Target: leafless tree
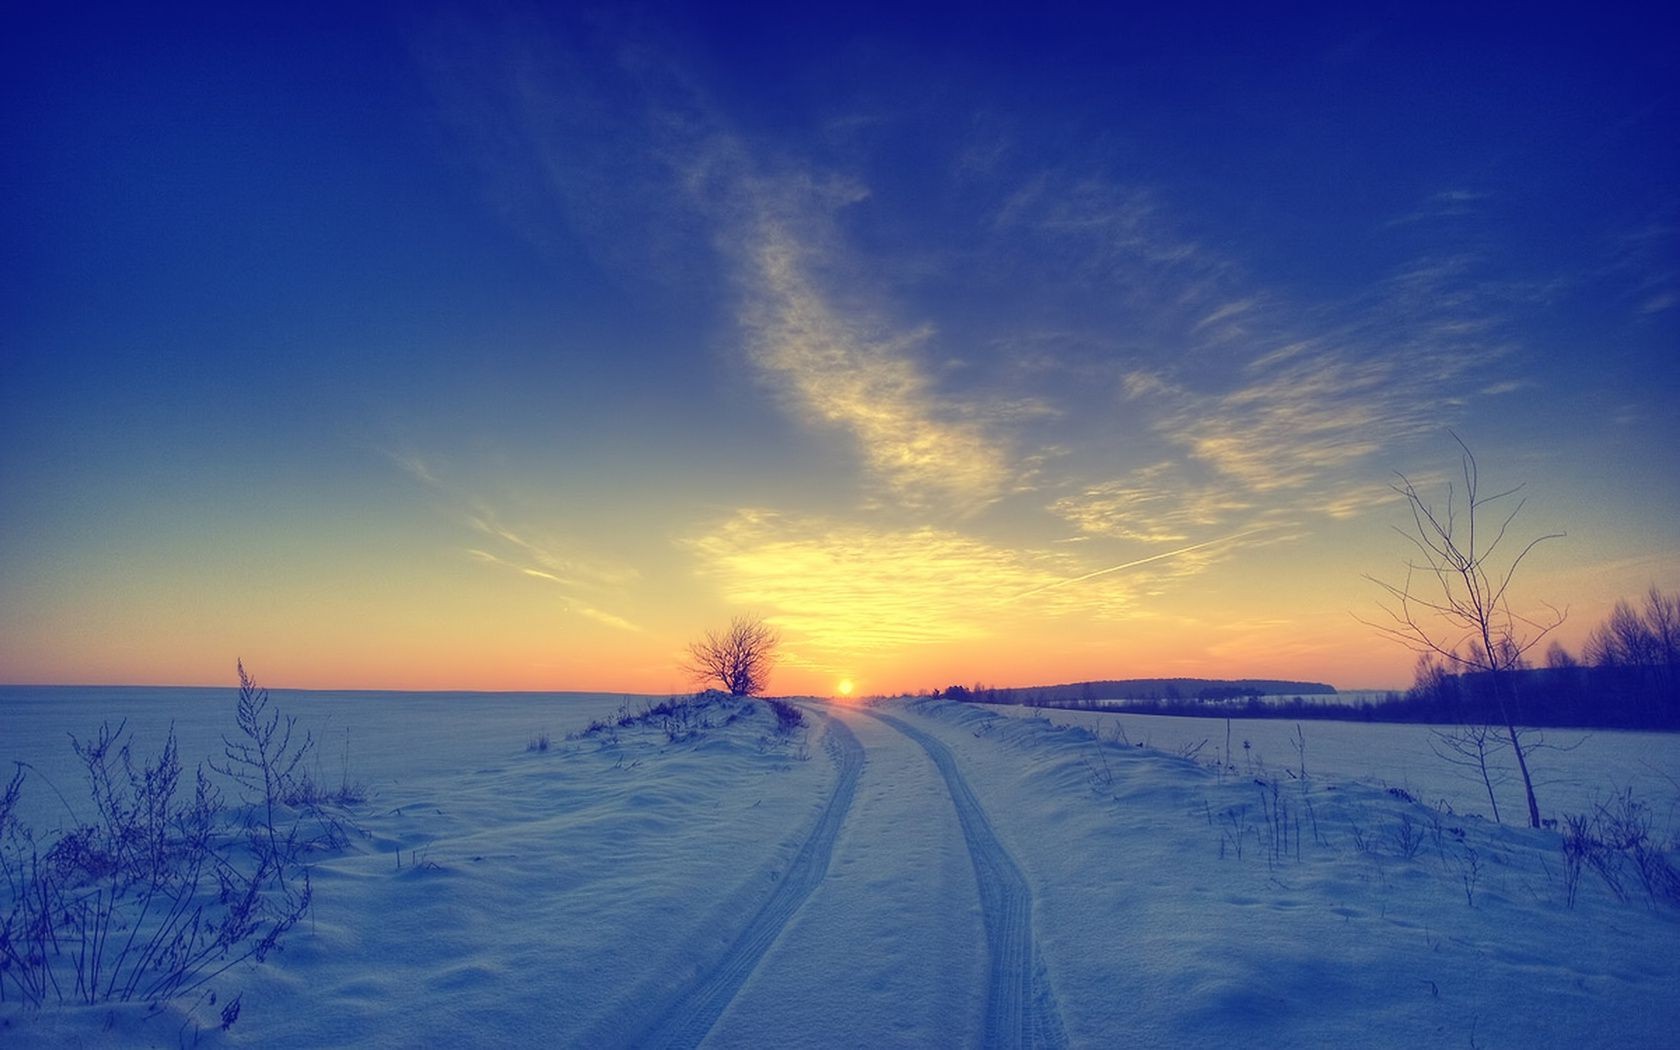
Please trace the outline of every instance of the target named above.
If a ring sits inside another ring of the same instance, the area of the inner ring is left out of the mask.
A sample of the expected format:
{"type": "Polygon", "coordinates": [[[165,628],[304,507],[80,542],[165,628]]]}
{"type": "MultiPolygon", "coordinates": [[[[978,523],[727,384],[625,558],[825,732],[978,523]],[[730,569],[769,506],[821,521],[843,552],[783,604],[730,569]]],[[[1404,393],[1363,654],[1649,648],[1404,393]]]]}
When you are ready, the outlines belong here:
{"type": "MultiPolygon", "coordinates": [[[[1586,651],[1588,660],[1596,666],[1637,668],[1642,669],[1656,666],[1660,661],[1661,643],[1656,633],[1637,609],[1625,599],[1617,601],[1607,621],[1588,636],[1586,651]]],[[[1660,599],[1661,594],[1653,589],[1653,594],[1660,599]]],[[[1660,602],[1655,608],[1662,609],[1660,602]]]]}
{"type": "Polygon", "coordinates": [[[1496,708],[1524,785],[1530,825],[1540,827],[1540,817],[1527,760],[1528,750],[1516,725],[1516,700],[1512,673],[1524,666],[1526,654],[1564,621],[1565,611],[1546,604],[1542,614],[1526,615],[1513,610],[1508,592],[1518,569],[1538,544],[1564,535],[1554,532],[1531,540],[1507,560],[1503,552],[1510,526],[1527,501],[1509,501],[1520,492],[1520,486],[1490,495],[1481,494],[1477,462],[1467,445],[1454,434],[1461,451],[1462,501],[1449,482],[1444,504],[1432,504],[1406,475],[1400,473],[1392,488],[1407,500],[1412,519],[1411,529],[1396,527],[1416,551],[1407,561],[1405,577],[1397,583],[1366,576],[1384,590],[1388,599],[1380,604],[1388,621],[1366,623],[1417,652],[1434,654],[1461,672],[1486,675],[1493,692],[1496,708]]]}
{"type": "Polygon", "coordinates": [[[1667,595],[1654,585],[1647,591],[1643,611],[1624,599],[1617,602],[1608,620],[1588,635],[1584,652],[1585,662],[1599,668],[1614,668],[1625,672],[1644,710],[1644,716],[1656,720],[1674,717],[1673,705],[1680,703],[1680,594],[1667,595]]]}
{"type": "Polygon", "coordinates": [[[1506,781],[1508,773],[1497,762],[1495,756],[1505,743],[1499,739],[1497,728],[1483,724],[1465,724],[1446,729],[1432,729],[1429,745],[1434,753],[1445,762],[1470,770],[1479,778],[1487,793],[1495,823],[1501,822],[1495,788],[1506,781]]]}
{"type": "Polygon", "coordinates": [[[778,632],[757,616],[736,616],[725,631],[708,630],[703,638],[689,644],[689,660],[684,666],[699,682],[715,686],[736,696],[756,695],[765,688],[780,638],[778,632]]]}
{"type": "Polygon", "coordinates": [[[1625,599],[1617,602],[1607,622],[1594,630],[1587,638],[1587,661],[1598,666],[1622,666],[1672,669],[1680,664],[1680,594],[1667,595],[1654,585],[1647,591],[1643,613],[1625,599]]]}
{"type": "Polygon", "coordinates": [[[1579,661],[1565,649],[1559,641],[1552,641],[1546,651],[1546,667],[1552,671],[1571,672],[1579,670],[1580,665],[1579,661]]]}

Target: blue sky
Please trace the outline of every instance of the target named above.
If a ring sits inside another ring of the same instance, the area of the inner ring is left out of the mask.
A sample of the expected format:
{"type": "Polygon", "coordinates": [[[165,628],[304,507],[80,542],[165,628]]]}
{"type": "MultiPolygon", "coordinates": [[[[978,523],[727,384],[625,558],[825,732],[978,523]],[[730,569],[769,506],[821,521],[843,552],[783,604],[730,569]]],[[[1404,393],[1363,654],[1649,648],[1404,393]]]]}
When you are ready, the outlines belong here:
{"type": "Polygon", "coordinates": [[[1417,6],[1220,15],[1190,7],[1100,15],[1042,4],[1016,15],[765,8],[546,11],[535,8],[31,13],[4,46],[4,331],[0,383],[0,680],[219,682],[236,652],[286,685],[674,688],[684,640],[736,610],[765,614],[786,636],[782,688],[816,690],[842,675],[870,688],[1150,675],[1290,675],[1351,685],[1404,683],[1409,660],[1355,621],[1400,556],[1391,471],[1438,482],[1456,465],[1449,427],[1469,441],[1495,482],[1527,483],[1532,530],[1570,533],[1535,558],[1530,594],[1571,607],[1571,645],[1624,593],[1680,586],[1679,443],[1676,80],[1668,47],[1637,12],[1526,20],[1417,6]]]}

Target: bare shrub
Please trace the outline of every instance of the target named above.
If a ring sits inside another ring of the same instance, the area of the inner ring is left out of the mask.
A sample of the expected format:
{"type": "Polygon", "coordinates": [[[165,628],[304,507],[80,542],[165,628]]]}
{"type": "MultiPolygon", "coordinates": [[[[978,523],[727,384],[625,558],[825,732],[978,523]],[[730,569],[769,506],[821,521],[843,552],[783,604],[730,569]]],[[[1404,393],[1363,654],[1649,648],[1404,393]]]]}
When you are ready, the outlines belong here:
{"type": "Polygon", "coordinates": [[[804,713],[797,706],[785,700],[774,698],[769,698],[764,701],[777,717],[777,731],[787,736],[806,724],[804,713]]]}
{"type": "Polygon", "coordinates": [[[342,847],[346,840],[345,823],[330,807],[357,803],[365,799],[365,790],[346,781],[336,792],[324,789],[310,777],[306,763],[316,744],[308,731],[296,741],[296,719],[271,706],[268,691],[256,683],[239,662],[237,669],[240,686],[236,715],[237,737],[223,736],[223,761],[210,760],[211,769],[236,784],[244,807],[244,822],[252,850],[272,860],[282,872],[295,866],[298,856],[310,850],[342,847]]]}
{"type": "Polygon", "coordinates": [[[1087,778],[1094,793],[1100,796],[1113,793],[1114,773],[1103,750],[1099,747],[1096,751],[1096,761],[1087,758],[1082,761],[1087,771],[1087,778]]]}
{"type": "Polygon", "coordinates": [[[1265,833],[1261,841],[1267,852],[1268,867],[1273,867],[1286,858],[1289,852],[1292,831],[1296,860],[1300,861],[1300,846],[1299,823],[1290,810],[1287,793],[1282,792],[1278,781],[1257,779],[1255,783],[1258,789],[1262,815],[1265,825],[1265,833]]]}
{"type": "Polygon", "coordinates": [[[1472,771],[1481,782],[1488,796],[1494,821],[1501,822],[1495,787],[1507,781],[1508,773],[1493,759],[1497,752],[1507,746],[1505,741],[1498,737],[1494,727],[1478,724],[1467,724],[1444,729],[1431,729],[1429,744],[1435,754],[1448,763],[1472,771]]]}
{"type": "Polygon", "coordinates": [[[1680,905],[1680,874],[1659,843],[1652,840],[1653,817],[1649,806],[1632,796],[1631,789],[1626,789],[1595,805],[1591,813],[1564,816],[1561,843],[1564,860],[1564,880],[1567,902],[1572,908],[1577,898],[1582,874],[1587,868],[1595,871],[1618,900],[1626,901],[1634,884],[1641,886],[1652,905],[1664,901],[1680,905]]]}
{"type": "Polygon", "coordinates": [[[1409,813],[1401,813],[1398,822],[1392,831],[1392,838],[1398,854],[1408,860],[1414,859],[1423,848],[1425,840],[1425,828],[1413,819],[1409,813]]]}
{"type": "Polygon", "coordinates": [[[750,710],[749,702],[714,690],[681,697],[672,697],[657,704],[650,704],[633,713],[623,706],[614,718],[594,721],[586,728],[567,737],[573,740],[596,739],[602,748],[619,745],[619,730],[652,727],[662,731],[669,743],[679,743],[698,738],[707,730],[731,724],[750,710]]]}
{"type": "MultiPolygon", "coordinates": [[[[240,669],[239,722],[243,740],[225,740],[227,765],[211,765],[243,790],[242,814],[230,816],[220,791],[200,766],[186,792],[173,728],[153,760],[137,759],[124,723],[104,724],[87,740],[71,738],[87,782],[93,818],[42,840],[16,818],[25,773],[21,767],[0,795],[0,1002],[15,1000],[36,1008],[49,1003],[155,1002],[193,994],[237,964],[263,960],[308,911],[313,891],[301,854],[342,834],[342,825],[317,809],[333,796],[297,773],[312,742],[292,743],[293,721],[267,709],[267,698],[240,669]],[[243,832],[229,835],[230,818],[243,832]]],[[[235,1005],[222,1018],[228,1025],[239,1015],[235,1005]]]]}
{"type": "Polygon", "coordinates": [[[1250,807],[1246,804],[1226,808],[1221,814],[1220,858],[1225,859],[1227,848],[1233,850],[1239,862],[1243,856],[1245,839],[1254,831],[1248,817],[1250,807]]]}
{"type": "Polygon", "coordinates": [[[1462,852],[1456,857],[1460,876],[1465,892],[1468,907],[1474,907],[1474,894],[1481,875],[1481,866],[1479,854],[1473,847],[1465,845],[1462,852]]]}
{"type": "MultiPolygon", "coordinates": [[[[0,930],[0,1000],[15,997],[28,1004],[158,1001],[189,994],[239,962],[263,959],[308,910],[311,893],[307,870],[291,866],[293,854],[263,846],[247,851],[219,832],[223,808],[220,794],[200,768],[190,798],[178,797],[180,768],[173,731],[155,761],[137,763],[121,727],[104,724],[90,741],[73,743],[88,780],[96,819],[69,829],[49,843],[37,843],[31,831],[16,822],[8,805],[0,841],[0,868],[9,897],[0,930]]],[[[271,841],[261,834],[252,843],[271,841]]]]}

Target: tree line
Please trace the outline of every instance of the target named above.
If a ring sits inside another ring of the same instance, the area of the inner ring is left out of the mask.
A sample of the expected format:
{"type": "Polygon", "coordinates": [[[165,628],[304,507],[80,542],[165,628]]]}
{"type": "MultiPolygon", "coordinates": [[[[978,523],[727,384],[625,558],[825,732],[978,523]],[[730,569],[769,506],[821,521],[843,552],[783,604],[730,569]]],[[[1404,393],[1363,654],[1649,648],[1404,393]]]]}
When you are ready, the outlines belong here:
{"type": "MultiPolygon", "coordinates": [[[[1337,695],[1334,687],[1318,683],[1264,680],[1138,679],[1087,682],[1035,687],[991,687],[981,683],[932,689],[924,695],[969,702],[1198,717],[1232,717],[1440,724],[1494,723],[1502,719],[1494,676],[1486,670],[1453,670],[1438,653],[1419,656],[1412,686],[1379,699],[1350,703],[1327,699],[1337,695]]],[[[1606,621],[1590,633],[1578,657],[1554,640],[1539,667],[1518,656],[1505,672],[1517,722],[1530,726],[1645,729],[1680,729],[1680,593],[1666,594],[1653,585],[1639,606],[1625,599],[1618,601],[1606,621]]]]}
{"type": "Polygon", "coordinates": [[[1083,707],[1108,706],[1115,700],[1161,702],[1254,700],[1267,695],[1336,696],[1335,687],[1324,683],[1260,679],[1225,680],[1193,678],[1145,678],[1136,679],[1091,681],[1033,687],[992,687],[979,683],[972,686],[954,685],[929,691],[926,695],[969,702],[1031,706],[1083,707]]]}
{"type": "MultiPolygon", "coordinates": [[[[1519,720],[1528,725],[1680,730],[1680,593],[1666,594],[1652,585],[1640,605],[1619,599],[1607,620],[1590,633],[1578,658],[1555,640],[1546,649],[1543,666],[1533,666],[1519,658],[1509,672],[1519,720]]],[[[1441,657],[1427,652],[1418,658],[1413,684],[1403,700],[1408,708],[1429,713],[1427,721],[1468,722],[1487,720],[1498,704],[1491,675],[1485,671],[1453,673],[1441,657]]]]}

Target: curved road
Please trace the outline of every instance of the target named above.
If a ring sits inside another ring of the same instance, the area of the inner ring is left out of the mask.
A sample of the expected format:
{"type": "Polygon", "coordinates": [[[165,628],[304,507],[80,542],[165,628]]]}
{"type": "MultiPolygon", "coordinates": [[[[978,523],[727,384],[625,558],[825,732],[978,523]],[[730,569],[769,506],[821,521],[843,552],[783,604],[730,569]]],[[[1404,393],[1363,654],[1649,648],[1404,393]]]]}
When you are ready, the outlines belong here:
{"type": "Polygon", "coordinates": [[[1017,862],[997,838],[984,811],[964,779],[950,750],[930,735],[900,719],[871,711],[871,715],[909,737],[928,754],[944,779],[956,808],[962,831],[974,865],[981,898],[987,942],[989,975],[983,1031],[987,1047],[1060,1047],[1068,1044],[1053,993],[1038,961],[1032,934],[1032,898],[1030,888],[1017,862]]]}
{"type": "MultiPolygon", "coordinates": [[[[935,766],[953,805],[976,878],[986,945],[986,991],[979,1038],[985,1047],[1066,1047],[1067,1039],[1053,994],[1036,951],[1032,931],[1032,893],[1023,871],[998,838],[951,751],[935,737],[897,717],[851,707],[848,711],[865,713],[914,743],[935,766]]],[[[829,725],[826,746],[838,770],[837,782],[818,820],[780,883],[719,959],[688,982],[647,1025],[625,1037],[622,1045],[641,1047],[692,1047],[702,1043],[790,922],[826,876],[839,834],[850,810],[865,763],[865,748],[840,716],[822,712],[829,725]]]]}
{"type": "Polygon", "coordinates": [[[703,1039],[792,916],[826,875],[836,838],[850,808],[864,761],[864,750],[854,734],[839,720],[830,717],[826,748],[838,768],[837,782],[819,819],[776,888],[717,963],[694,978],[643,1031],[626,1040],[625,1045],[640,1047],[694,1047],[703,1039]]]}

